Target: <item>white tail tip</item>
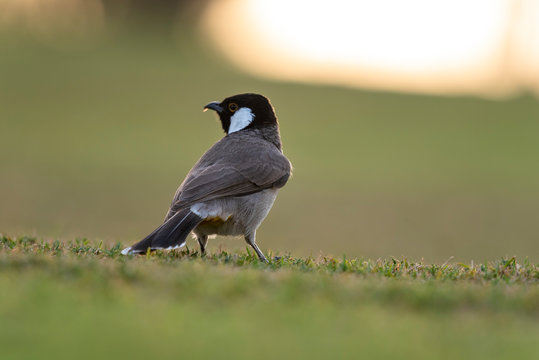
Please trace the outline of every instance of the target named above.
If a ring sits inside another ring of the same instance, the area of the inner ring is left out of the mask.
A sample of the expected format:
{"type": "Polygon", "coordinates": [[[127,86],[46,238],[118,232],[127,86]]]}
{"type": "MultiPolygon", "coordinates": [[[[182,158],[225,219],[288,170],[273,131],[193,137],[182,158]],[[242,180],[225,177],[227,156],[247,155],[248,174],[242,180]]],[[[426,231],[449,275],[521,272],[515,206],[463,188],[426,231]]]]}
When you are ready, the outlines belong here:
{"type": "Polygon", "coordinates": [[[174,246],[170,246],[164,249],[165,250],[173,250],[181,248],[185,246],[185,242],[182,243],[182,244],[174,246]]]}

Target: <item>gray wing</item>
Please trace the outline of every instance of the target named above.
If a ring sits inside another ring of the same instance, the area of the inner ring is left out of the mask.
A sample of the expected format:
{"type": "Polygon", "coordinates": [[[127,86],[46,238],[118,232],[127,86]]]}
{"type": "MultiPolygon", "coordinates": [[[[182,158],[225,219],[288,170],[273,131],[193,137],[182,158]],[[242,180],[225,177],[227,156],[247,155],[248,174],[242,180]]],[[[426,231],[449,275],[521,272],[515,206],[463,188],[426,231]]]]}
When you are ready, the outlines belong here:
{"type": "Polygon", "coordinates": [[[167,218],[171,216],[180,209],[188,207],[195,203],[231,196],[241,196],[250,194],[270,188],[279,188],[285,185],[290,175],[291,165],[287,158],[272,144],[262,139],[238,137],[225,137],[211,148],[197,163],[189,173],[176,193],[167,218]]]}

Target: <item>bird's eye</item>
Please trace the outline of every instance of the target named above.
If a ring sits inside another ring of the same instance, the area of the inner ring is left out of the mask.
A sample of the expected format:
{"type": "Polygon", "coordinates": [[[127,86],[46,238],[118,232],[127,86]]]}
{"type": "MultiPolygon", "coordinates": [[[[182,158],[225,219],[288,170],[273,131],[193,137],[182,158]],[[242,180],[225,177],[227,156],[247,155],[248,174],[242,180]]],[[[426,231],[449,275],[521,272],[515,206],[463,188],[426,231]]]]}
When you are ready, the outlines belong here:
{"type": "Polygon", "coordinates": [[[238,109],[238,105],[235,103],[231,103],[228,105],[228,109],[232,112],[234,112],[238,109]]]}

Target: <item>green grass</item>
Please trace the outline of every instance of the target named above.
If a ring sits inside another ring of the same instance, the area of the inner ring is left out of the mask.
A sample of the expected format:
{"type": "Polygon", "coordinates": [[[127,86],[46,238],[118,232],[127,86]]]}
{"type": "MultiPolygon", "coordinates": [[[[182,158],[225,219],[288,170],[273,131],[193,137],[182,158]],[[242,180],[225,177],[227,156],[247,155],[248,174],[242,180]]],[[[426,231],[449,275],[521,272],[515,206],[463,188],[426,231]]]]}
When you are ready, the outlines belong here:
{"type": "Polygon", "coordinates": [[[121,243],[111,246],[82,239],[66,242],[24,237],[15,238],[3,235],[0,240],[0,354],[2,359],[133,358],[194,358],[223,357],[272,359],[277,358],[309,358],[346,357],[440,359],[468,358],[499,359],[510,357],[530,359],[539,357],[539,264],[511,258],[486,263],[462,264],[449,261],[440,265],[391,258],[375,260],[339,257],[298,258],[284,254],[266,264],[249,252],[218,252],[202,257],[194,250],[175,252],[156,252],[146,256],[121,256],[121,243]]]}

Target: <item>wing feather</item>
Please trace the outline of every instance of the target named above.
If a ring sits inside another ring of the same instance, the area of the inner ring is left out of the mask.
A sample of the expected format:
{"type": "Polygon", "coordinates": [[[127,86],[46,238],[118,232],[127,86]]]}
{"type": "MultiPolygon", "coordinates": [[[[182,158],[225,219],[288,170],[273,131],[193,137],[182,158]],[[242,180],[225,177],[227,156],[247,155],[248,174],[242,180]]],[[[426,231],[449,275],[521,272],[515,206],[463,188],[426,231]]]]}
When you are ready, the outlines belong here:
{"type": "Polygon", "coordinates": [[[168,216],[195,203],[231,196],[243,196],[274,187],[280,188],[285,185],[290,175],[291,165],[287,158],[272,144],[262,139],[254,138],[244,138],[238,137],[225,137],[206,152],[189,173],[176,193],[168,216]]]}

